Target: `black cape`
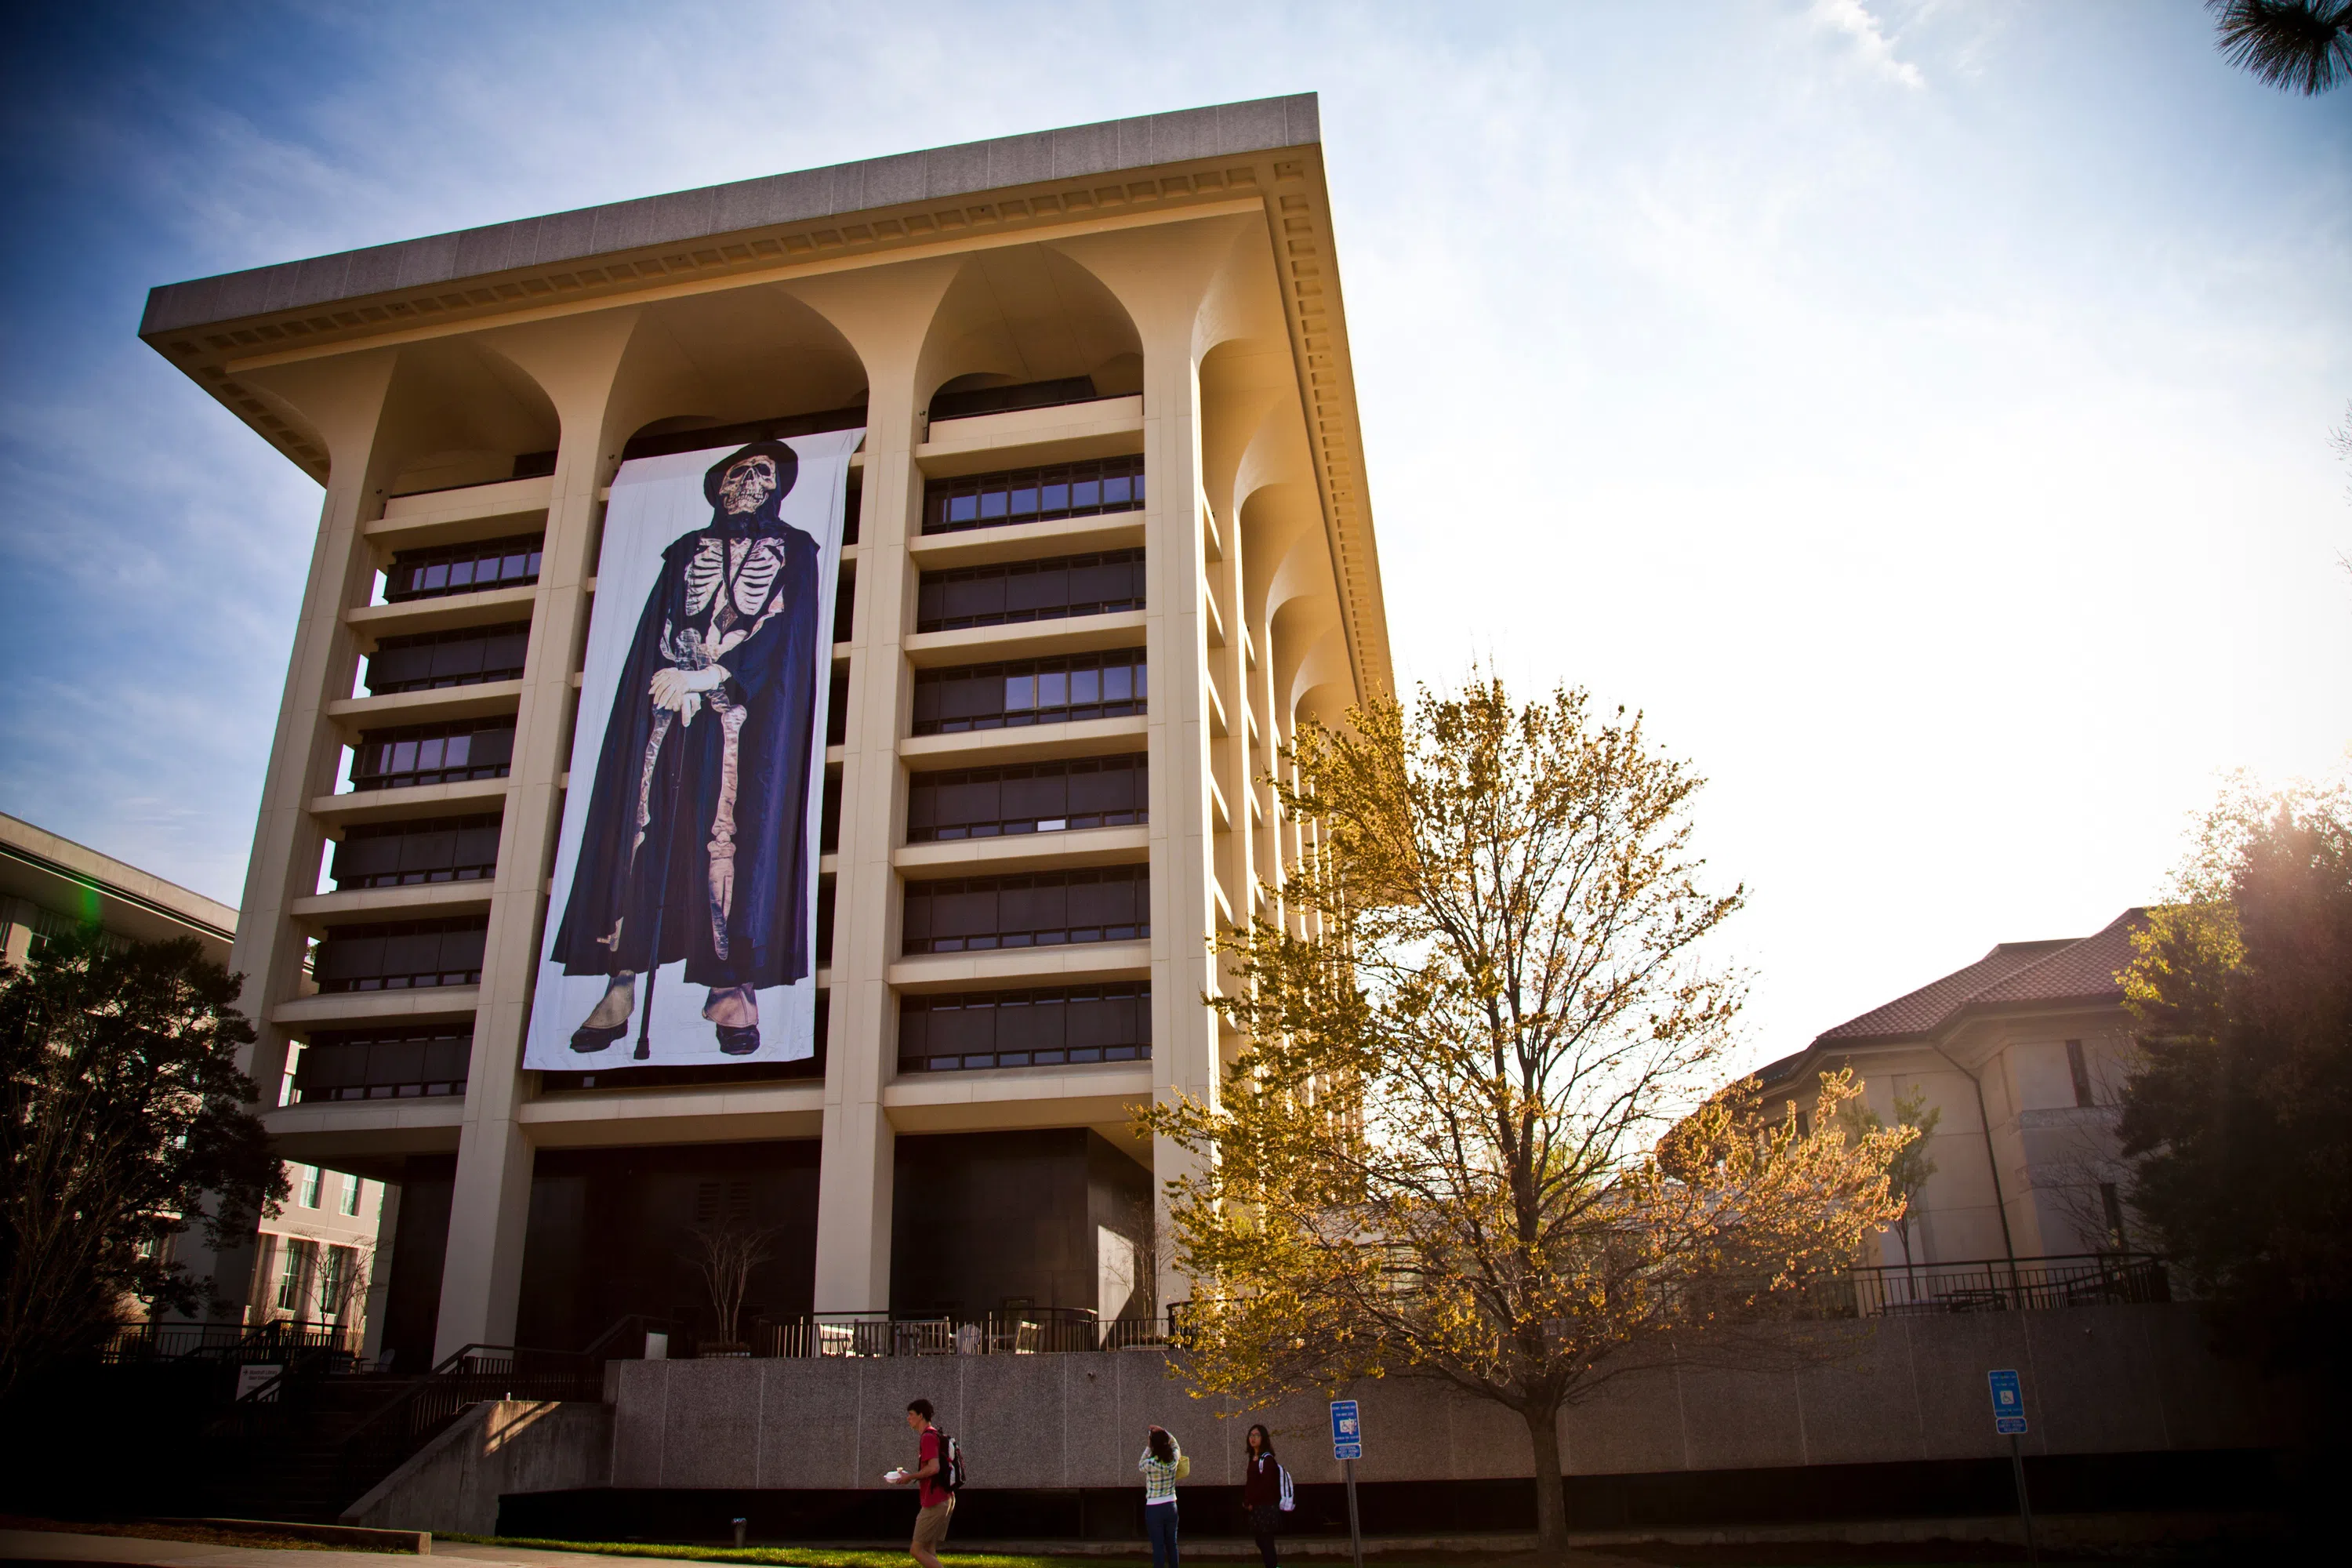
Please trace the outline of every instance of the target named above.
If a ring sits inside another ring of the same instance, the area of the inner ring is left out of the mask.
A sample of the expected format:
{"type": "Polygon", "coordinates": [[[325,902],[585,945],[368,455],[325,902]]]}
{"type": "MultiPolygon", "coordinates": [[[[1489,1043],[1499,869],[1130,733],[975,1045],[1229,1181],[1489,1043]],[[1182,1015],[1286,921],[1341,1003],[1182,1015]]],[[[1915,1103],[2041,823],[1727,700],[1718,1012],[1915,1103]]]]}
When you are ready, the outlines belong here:
{"type": "Polygon", "coordinates": [[[831,649],[819,647],[821,547],[807,533],[768,517],[730,520],[714,515],[713,524],[671,542],[613,696],[568,905],[550,952],[569,975],[644,972],[683,958],[688,984],[764,988],[794,983],[814,970],[810,910],[815,867],[807,825],[817,683],[831,649]],[[758,629],[716,661],[730,673],[716,694],[745,710],[738,742],[733,894],[724,921],[714,921],[709,852],[722,787],[723,703],[707,700],[690,721],[667,723],[649,773],[646,763],[657,724],[649,685],[657,669],[688,667],[676,653],[677,631],[709,621],[689,616],[688,569],[714,539],[725,557],[737,541],[782,551],[767,595],[740,619],[758,629]],[[643,842],[635,842],[641,790],[647,816],[643,842]]]}

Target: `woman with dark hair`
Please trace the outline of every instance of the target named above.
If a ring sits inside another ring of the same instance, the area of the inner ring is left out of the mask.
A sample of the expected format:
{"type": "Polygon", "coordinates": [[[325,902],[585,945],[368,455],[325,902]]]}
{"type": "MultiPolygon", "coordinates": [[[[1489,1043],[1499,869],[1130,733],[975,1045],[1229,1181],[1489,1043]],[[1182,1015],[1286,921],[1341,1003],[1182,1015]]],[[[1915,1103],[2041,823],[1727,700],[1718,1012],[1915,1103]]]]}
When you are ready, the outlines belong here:
{"type": "Polygon", "coordinates": [[[1252,1534],[1262,1555],[1264,1568],[1278,1568],[1275,1538],[1281,1512],[1291,1506],[1289,1478],[1276,1458],[1268,1429],[1255,1423],[1247,1429],[1244,1479],[1243,1500],[1248,1514],[1252,1534]]]}
{"type": "Polygon", "coordinates": [[[1150,1542],[1154,1568],[1179,1568],[1178,1520],[1176,1483],[1189,1474],[1190,1463],[1170,1433],[1159,1426],[1148,1427],[1148,1445],[1138,1463],[1146,1487],[1145,1513],[1147,1534],[1150,1542]]]}

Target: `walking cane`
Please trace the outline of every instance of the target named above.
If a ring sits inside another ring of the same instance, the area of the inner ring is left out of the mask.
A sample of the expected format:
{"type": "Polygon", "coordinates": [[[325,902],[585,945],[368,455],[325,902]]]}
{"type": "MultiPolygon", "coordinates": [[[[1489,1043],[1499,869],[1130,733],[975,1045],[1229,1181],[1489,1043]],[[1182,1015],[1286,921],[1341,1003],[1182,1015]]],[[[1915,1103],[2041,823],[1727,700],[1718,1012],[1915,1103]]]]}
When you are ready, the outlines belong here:
{"type": "MultiPolygon", "coordinates": [[[[667,881],[671,868],[671,853],[677,829],[677,801],[682,788],[683,760],[673,768],[667,794],[665,818],[668,828],[664,837],[660,872],[651,931],[650,953],[640,1027],[633,1058],[642,1061],[650,1059],[649,1031],[658,970],[661,963],[661,939],[668,890],[667,881]]],[[[682,734],[686,726],[681,722],[671,727],[664,742],[682,734]]]]}

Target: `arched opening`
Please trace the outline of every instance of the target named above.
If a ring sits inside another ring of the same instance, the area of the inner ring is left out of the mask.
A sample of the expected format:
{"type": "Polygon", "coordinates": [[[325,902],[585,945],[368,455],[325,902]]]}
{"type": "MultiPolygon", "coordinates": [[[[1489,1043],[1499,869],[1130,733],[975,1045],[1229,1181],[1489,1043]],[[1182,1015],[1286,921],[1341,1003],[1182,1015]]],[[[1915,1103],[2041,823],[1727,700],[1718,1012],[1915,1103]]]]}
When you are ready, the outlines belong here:
{"type": "Polygon", "coordinates": [[[845,338],[816,311],[779,289],[757,286],[666,300],[645,308],[626,350],[608,403],[604,452],[613,459],[849,426],[863,424],[868,385],[864,363],[845,338]]]}
{"type": "Polygon", "coordinates": [[[1047,247],[1029,246],[983,253],[968,259],[940,300],[919,362],[917,390],[931,421],[1139,395],[1143,385],[1140,334],[1113,293],[1083,267],[1047,247]]]}
{"type": "Polygon", "coordinates": [[[373,464],[388,498],[551,473],[561,426],[553,405],[535,381],[510,361],[478,343],[457,340],[413,344],[401,350],[379,426],[373,464]]]}

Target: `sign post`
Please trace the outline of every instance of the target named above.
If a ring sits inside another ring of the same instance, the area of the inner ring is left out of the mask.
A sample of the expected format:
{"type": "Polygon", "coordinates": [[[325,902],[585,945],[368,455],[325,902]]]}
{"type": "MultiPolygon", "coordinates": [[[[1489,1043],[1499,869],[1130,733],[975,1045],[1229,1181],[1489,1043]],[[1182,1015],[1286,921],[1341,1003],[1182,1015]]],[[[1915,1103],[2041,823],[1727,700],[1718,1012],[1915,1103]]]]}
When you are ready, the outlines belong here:
{"type": "Polygon", "coordinates": [[[2021,1384],[2019,1373],[2013,1369],[1990,1371],[1988,1375],[1990,1392],[1995,1415],[1997,1434],[2008,1436],[2011,1452],[2013,1481],[2029,1562],[2038,1562],[2025,1473],[2023,1469],[2021,1439],[2029,1427],[2021,1399],[2021,1384]]]}
{"type": "Polygon", "coordinates": [[[1342,1464],[1346,1489],[1353,1568],[1363,1568],[1363,1556],[1353,1463],[1362,1456],[1361,1422],[1357,1400],[1336,1400],[1329,1405],[1335,1459],[1342,1464]]]}

